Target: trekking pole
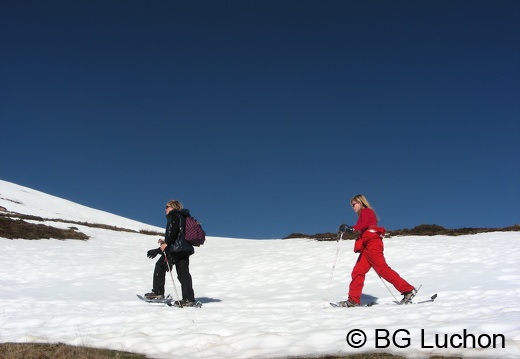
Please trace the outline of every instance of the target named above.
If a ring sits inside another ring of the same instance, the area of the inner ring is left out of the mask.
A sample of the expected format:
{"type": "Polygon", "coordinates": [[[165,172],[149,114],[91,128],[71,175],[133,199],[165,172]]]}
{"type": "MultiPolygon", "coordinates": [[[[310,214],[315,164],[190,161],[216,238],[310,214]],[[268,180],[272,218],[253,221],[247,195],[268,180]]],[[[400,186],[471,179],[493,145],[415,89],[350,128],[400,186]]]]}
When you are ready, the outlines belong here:
{"type": "Polygon", "coordinates": [[[163,252],[166,263],[169,270],[170,275],[172,282],[173,287],[180,307],[182,308],[183,307],[177,290],[174,281],[172,271],[172,267],[170,267],[169,262],[167,256],[165,252],[163,252]]]}
{"type": "Polygon", "coordinates": [[[389,292],[394,298],[396,302],[399,302],[395,296],[391,291],[384,280],[383,279],[378,273],[378,275],[379,277],[389,292]]]}
{"type": "Polygon", "coordinates": [[[329,279],[328,286],[326,291],[325,296],[323,299],[324,301],[328,301],[328,297],[331,284],[335,268],[339,254],[340,250],[341,242],[343,236],[343,232],[341,232],[341,233],[337,240],[338,244],[337,247],[334,261],[331,273],[329,279]]]}

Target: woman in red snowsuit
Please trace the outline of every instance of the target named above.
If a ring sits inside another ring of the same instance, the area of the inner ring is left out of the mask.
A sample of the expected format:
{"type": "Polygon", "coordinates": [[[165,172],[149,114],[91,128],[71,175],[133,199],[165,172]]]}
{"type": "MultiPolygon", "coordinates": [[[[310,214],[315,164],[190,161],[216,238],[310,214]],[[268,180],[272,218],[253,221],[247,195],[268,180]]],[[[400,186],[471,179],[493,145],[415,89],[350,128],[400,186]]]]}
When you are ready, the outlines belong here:
{"type": "Polygon", "coordinates": [[[352,279],[349,288],[348,300],[340,302],[341,306],[351,307],[360,305],[360,300],[366,274],[372,267],[378,275],[393,285],[404,297],[401,303],[406,304],[410,302],[416,292],[415,288],[398,275],[399,274],[389,267],[384,257],[383,252],[384,248],[382,240],[386,229],[377,226],[378,219],[374,211],[363,194],[358,194],[351,199],[350,203],[353,209],[358,215],[358,222],[352,227],[345,225],[341,225],[339,231],[342,232],[353,232],[360,233],[354,244],[354,252],[360,253],[351,275],[352,279]]]}

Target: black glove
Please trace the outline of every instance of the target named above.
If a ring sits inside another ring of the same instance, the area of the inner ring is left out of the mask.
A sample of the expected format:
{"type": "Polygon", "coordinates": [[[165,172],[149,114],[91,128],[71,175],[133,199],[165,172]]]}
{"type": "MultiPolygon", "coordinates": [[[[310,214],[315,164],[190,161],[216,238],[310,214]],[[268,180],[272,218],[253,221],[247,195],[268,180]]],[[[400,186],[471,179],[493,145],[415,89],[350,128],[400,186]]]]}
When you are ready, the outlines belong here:
{"type": "Polygon", "coordinates": [[[152,259],[156,257],[156,256],[162,252],[160,248],[156,248],[158,249],[154,249],[147,251],[147,257],[152,259]]]}
{"type": "Polygon", "coordinates": [[[350,226],[345,224],[341,224],[338,229],[338,234],[339,232],[343,233],[348,232],[348,233],[352,233],[354,232],[354,228],[350,226]]]}

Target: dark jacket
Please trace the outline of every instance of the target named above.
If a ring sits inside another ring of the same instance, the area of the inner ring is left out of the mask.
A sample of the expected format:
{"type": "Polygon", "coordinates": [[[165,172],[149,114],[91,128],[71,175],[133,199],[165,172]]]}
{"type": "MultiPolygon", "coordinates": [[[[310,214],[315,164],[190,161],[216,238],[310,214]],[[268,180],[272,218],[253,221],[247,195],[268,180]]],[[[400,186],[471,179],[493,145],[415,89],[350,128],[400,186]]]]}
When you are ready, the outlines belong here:
{"type": "Polygon", "coordinates": [[[165,233],[165,242],[168,246],[166,252],[174,253],[183,252],[187,252],[190,254],[194,254],[194,249],[192,245],[184,239],[185,218],[190,215],[189,209],[182,209],[180,210],[171,210],[167,216],[166,214],[167,222],[165,233]]]}

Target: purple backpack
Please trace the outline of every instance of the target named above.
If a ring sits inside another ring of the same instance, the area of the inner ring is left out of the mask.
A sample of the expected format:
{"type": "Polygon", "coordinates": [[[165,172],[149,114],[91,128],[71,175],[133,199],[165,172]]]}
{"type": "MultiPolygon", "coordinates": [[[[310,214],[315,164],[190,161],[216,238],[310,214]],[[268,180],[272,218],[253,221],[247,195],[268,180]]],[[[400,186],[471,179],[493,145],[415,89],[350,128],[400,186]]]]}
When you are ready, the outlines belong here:
{"type": "Polygon", "coordinates": [[[185,232],[184,230],[185,240],[194,246],[199,246],[205,244],[205,233],[200,223],[194,217],[188,216],[185,221],[185,232]]]}

